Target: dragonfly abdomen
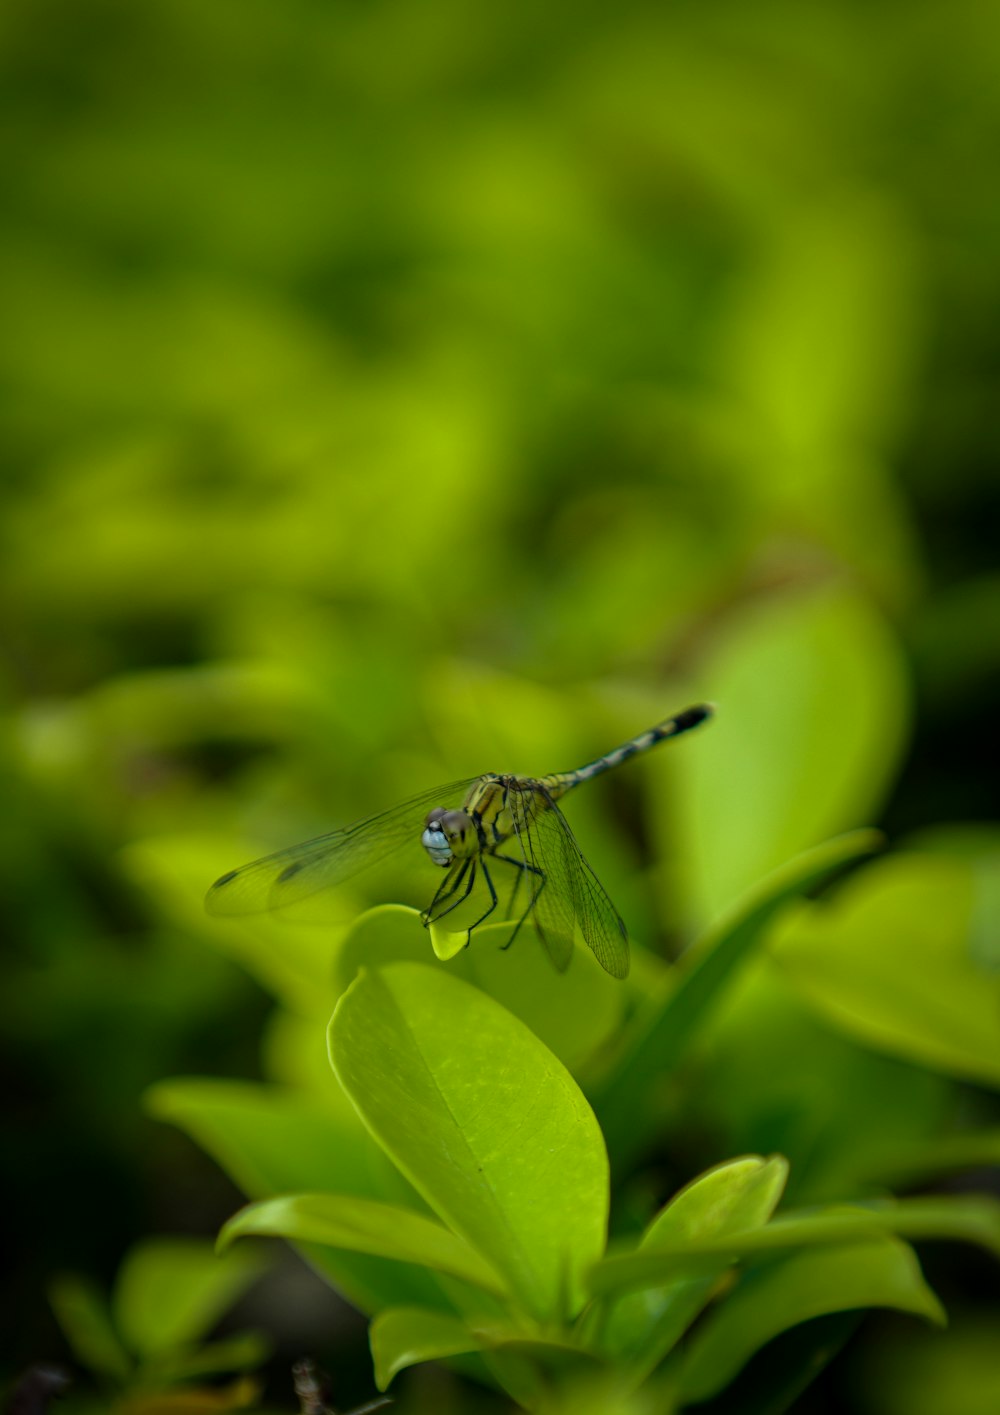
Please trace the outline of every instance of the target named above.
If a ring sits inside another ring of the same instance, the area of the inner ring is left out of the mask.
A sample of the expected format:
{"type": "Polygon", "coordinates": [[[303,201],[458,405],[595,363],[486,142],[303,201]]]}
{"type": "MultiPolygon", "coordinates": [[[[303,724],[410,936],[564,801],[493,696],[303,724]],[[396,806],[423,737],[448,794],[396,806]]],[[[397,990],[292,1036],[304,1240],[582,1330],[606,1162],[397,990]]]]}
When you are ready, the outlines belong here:
{"type": "Polygon", "coordinates": [[[696,727],[712,716],[713,708],[708,704],[691,707],[651,728],[599,758],[571,772],[554,774],[541,779],[541,783],[554,801],[575,787],[620,765],[632,757],[649,750],[660,742],[677,736],[696,727]]]}

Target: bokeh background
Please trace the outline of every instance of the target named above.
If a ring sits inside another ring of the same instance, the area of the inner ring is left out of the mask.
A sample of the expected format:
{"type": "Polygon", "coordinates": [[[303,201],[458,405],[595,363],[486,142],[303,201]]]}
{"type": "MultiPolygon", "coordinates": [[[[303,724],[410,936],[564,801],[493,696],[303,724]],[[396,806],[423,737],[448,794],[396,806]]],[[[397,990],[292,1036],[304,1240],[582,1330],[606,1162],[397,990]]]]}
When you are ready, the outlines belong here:
{"type": "MultiPolygon", "coordinates": [[[[982,901],[996,900],[997,806],[990,764],[1000,696],[998,345],[1000,341],[1000,19],[990,3],[561,5],[230,0],[8,0],[0,14],[0,623],[0,706],[4,1215],[9,1231],[0,1376],[67,1351],[45,1296],[54,1274],[70,1268],[109,1284],[128,1246],[147,1234],[211,1235],[240,1197],[208,1157],[143,1109],[146,1087],[176,1073],[257,1078],[275,987],[186,902],[226,866],[480,769],[557,771],[587,759],[692,700],[717,700],[718,723],[572,804],[574,826],[644,946],[669,957],[764,871],[834,831],[865,823],[974,865],[982,901]]],[[[868,1328],[802,1409],[942,1409],[974,1415],[999,1297],[987,1261],[952,1253],[933,1274],[946,1301],[971,1315],[935,1344],[902,1320],[868,1328]]],[[[292,1404],[277,1375],[310,1347],[340,1365],[346,1400],[370,1391],[363,1327],[291,1261],[259,1289],[253,1316],[273,1331],[275,1404],[292,1404]]],[[[887,1109],[1000,1124],[983,1072],[952,1065],[928,1102],[921,1058],[896,1046],[887,1109]]],[[[714,1122],[687,1120],[672,1181],[776,1135],[742,1108],[718,1043],[714,1122]]],[[[807,1077],[815,1118],[843,1077],[819,1046],[807,1077]]],[[[973,952],[992,987],[1000,951],[982,908],[973,952]]],[[[755,1002],[749,998],[729,1034],[753,1054],[755,1002]]],[[[440,1385],[436,1408],[466,1409],[457,1386],[440,1385]]],[[[830,1047],[893,1046],[837,1034],[830,1047]]]]}

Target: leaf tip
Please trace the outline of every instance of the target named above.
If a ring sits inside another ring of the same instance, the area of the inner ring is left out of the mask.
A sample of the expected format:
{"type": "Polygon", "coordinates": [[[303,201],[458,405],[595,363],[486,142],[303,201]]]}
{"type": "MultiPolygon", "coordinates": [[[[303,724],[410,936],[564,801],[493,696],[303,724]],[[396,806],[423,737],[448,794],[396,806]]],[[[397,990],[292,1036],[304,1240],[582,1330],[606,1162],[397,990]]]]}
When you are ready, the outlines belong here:
{"type": "Polygon", "coordinates": [[[215,1242],[215,1254],[220,1257],[237,1239],[254,1230],[247,1223],[248,1217],[255,1205],[247,1205],[240,1209],[227,1220],[220,1229],[215,1242]]]}

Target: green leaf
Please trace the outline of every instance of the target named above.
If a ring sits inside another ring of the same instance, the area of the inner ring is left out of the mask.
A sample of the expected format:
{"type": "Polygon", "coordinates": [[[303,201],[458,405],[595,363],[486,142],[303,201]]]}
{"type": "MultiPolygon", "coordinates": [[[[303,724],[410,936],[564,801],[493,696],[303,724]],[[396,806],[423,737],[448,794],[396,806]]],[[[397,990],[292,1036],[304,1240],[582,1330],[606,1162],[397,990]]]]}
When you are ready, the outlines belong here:
{"type": "Polygon", "coordinates": [[[878,445],[893,431],[901,396],[907,398],[918,293],[911,232],[897,214],[892,200],[873,195],[860,184],[833,192],[828,188],[785,214],[754,267],[750,283],[731,308],[739,320],[727,346],[729,375],[742,397],[775,438],[776,448],[790,452],[809,491],[818,494],[810,476],[816,453],[855,444],[878,445]]]}
{"type": "Polygon", "coordinates": [[[589,1280],[592,1292],[602,1294],[650,1287],[669,1277],[676,1265],[718,1254],[729,1262],[759,1254],[819,1245],[856,1244],[866,1241],[879,1242],[890,1235],[913,1240],[963,1241],[977,1244],[1000,1259],[1000,1200],[985,1195],[952,1196],[872,1201],[864,1205],[837,1205],[781,1215],[764,1226],[684,1234],[661,1234],[657,1246],[645,1245],[631,1253],[609,1255],[593,1268],[589,1280]]]}
{"type": "Polygon", "coordinates": [[[331,1076],[330,1101],[289,1089],[246,1082],[182,1079],[158,1083],[147,1092],[146,1103],[152,1115],[181,1127],[206,1148],[250,1197],[302,1190],[333,1190],[364,1195],[372,1192],[371,1156],[375,1148],[349,1105],[336,1106],[337,1088],[331,1076]]]}
{"type": "Polygon", "coordinates": [[[227,1372],[242,1372],[259,1366],[271,1355],[272,1343],[263,1332],[247,1331],[217,1341],[199,1344],[196,1349],[173,1352],[146,1364],[143,1374],[144,1378],[153,1378],[157,1384],[173,1384],[227,1372]]]}
{"type": "Polygon", "coordinates": [[[223,1247],[237,1237],[253,1234],[277,1236],[293,1241],[314,1243],[419,1264],[456,1277],[501,1297],[506,1295],[505,1285],[479,1253],[436,1221],[398,1206],[346,1195],[309,1194],[277,1198],[246,1207],[229,1220],[220,1233],[219,1244],[223,1247]]]}
{"type": "Polygon", "coordinates": [[[131,1370],[132,1362],[114,1328],[107,1302],[97,1286],[81,1275],[66,1273],[53,1280],[49,1292],[50,1304],[69,1344],[79,1361],[96,1374],[122,1381],[127,1379],[131,1370]]]}
{"type": "MultiPolygon", "coordinates": [[[[581,1064],[616,1032],[624,1006],[624,989],[605,974],[588,950],[576,949],[570,969],[563,975],[556,973],[532,927],[526,925],[510,950],[501,947],[510,939],[510,923],[478,928],[471,945],[465,949],[465,934],[445,934],[445,954],[440,952],[441,930],[431,931],[438,956],[448,958],[448,972],[475,985],[522,1020],[571,1069],[581,1064]]],[[[373,967],[404,961],[429,963],[428,933],[419,922],[419,913],[403,906],[389,905],[369,910],[358,919],[337,953],[336,970],[341,992],[346,988],[362,966],[373,967]]]]}
{"type": "Polygon", "coordinates": [[[873,831],[858,831],[830,841],[791,860],[767,879],[689,951],[678,967],[679,982],[665,1000],[638,1017],[624,1043],[619,1060],[592,1097],[612,1159],[623,1164],[640,1152],[656,1122],[651,1109],[651,1094],[664,1075],[676,1065],[735,970],[750,955],[780,909],[840,867],[878,847],[881,838],[873,831]]]}
{"type": "MultiPolygon", "coordinates": [[[[907,854],[935,853],[963,861],[969,869],[973,898],[969,922],[968,951],[973,961],[987,971],[1000,971],[1000,929],[995,925],[1000,913],[1000,825],[984,822],[972,824],[928,826],[907,839],[907,854]]],[[[977,624],[968,626],[978,645],[981,641],[977,624]]],[[[993,597],[1000,606],[1000,578],[993,589],[993,597]]]]}
{"type": "Polygon", "coordinates": [[[770,1218],[782,1194],[788,1175],[788,1164],[780,1155],[767,1159],[751,1156],[721,1164],[695,1179],[674,1197],[651,1222],[640,1244],[652,1250],[667,1249],[678,1244],[689,1244],[708,1236],[713,1237],[762,1227],[770,1218]]]}
{"type": "Polygon", "coordinates": [[[370,1323],[369,1338],[374,1364],[377,1389],[384,1391],[398,1372],[410,1366],[443,1358],[482,1351],[487,1343],[459,1318],[421,1308],[399,1307],[382,1312],[370,1323]]]}
{"type": "Polygon", "coordinates": [[[832,904],[814,906],[789,923],[774,944],[774,954],[788,978],[812,1007],[852,1036],[889,1053],[947,1073],[997,1086],[1000,1082],[1000,978],[992,967],[983,965],[969,947],[976,892],[972,867],[961,859],[927,855],[901,855],[878,862],[848,883],[832,904]]]}
{"type": "MultiPolygon", "coordinates": [[[[344,932],[344,924],[319,928],[270,913],[238,921],[213,919],[205,913],[205,884],[235,861],[263,853],[263,846],[238,839],[220,843],[216,837],[184,836],[158,837],[129,845],[119,853],[120,864],[135,885],[152,896],[166,915],[187,932],[210,941],[222,953],[233,958],[266,989],[299,1013],[326,1020],[336,998],[330,983],[331,933],[344,932]]],[[[348,907],[340,892],[329,903],[330,912],[343,921],[348,907]]]]}
{"type": "MultiPolygon", "coordinates": [[[[184,1129],[215,1159],[251,1200],[296,1191],[330,1191],[377,1199],[401,1197],[400,1189],[419,1200],[385,1160],[330,1076],[331,1104],[295,1091],[249,1083],[188,1080],[159,1083],[146,1094],[151,1113],[184,1129]],[[394,1191],[379,1182],[383,1175],[393,1183],[394,1191]]],[[[361,1310],[368,1312],[403,1301],[416,1301],[433,1308],[445,1302],[436,1281],[427,1272],[359,1254],[316,1248],[307,1253],[311,1263],[361,1310]]]]}
{"type": "MultiPolygon", "coordinates": [[[[783,1415],[796,1410],[798,1397],[813,1383],[828,1364],[834,1360],[865,1319],[864,1308],[820,1316],[788,1329],[767,1344],[716,1399],[696,1407],[699,1415],[783,1415]]],[[[678,1358],[668,1364],[673,1375],[681,1365],[678,1358]]]]}
{"type": "MultiPolygon", "coordinates": [[[[749,1157],[724,1164],[706,1173],[678,1193],[647,1227],[638,1252],[651,1255],[696,1246],[699,1239],[717,1239],[724,1235],[754,1229],[766,1224],[779,1200],[787,1178],[787,1164],[780,1156],[768,1159],[749,1157]]],[[[689,1265],[677,1261],[661,1264],[662,1284],[625,1295],[615,1302],[598,1338],[601,1348],[619,1358],[627,1357],[639,1377],[649,1373],[677,1341],[709,1299],[714,1286],[732,1260],[726,1256],[714,1262],[689,1265]]]]}
{"type": "Polygon", "coordinates": [[[900,649],[889,630],[865,599],[848,589],[760,599],[736,619],[703,672],[721,706],[711,731],[673,759],[677,789],[665,806],[664,838],[695,891],[696,917],[711,919],[782,861],[877,814],[905,741],[906,685],[900,649]]]}
{"type": "Polygon", "coordinates": [[[860,1047],[821,1021],[802,1001],[763,951],[743,970],[697,1038],[681,1076],[668,1082],[673,1124],[684,1130],[693,1125],[729,1136],[734,1152],[750,1149],[763,1136],[791,1161],[789,1191],[796,1203],[821,1203],[888,1189],[877,1166],[897,1149],[940,1132],[949,1103],[945,1079],[860,1047]],[[823,1106],[816,1108],[817,1085],[822,1084],[823,1106]]]}
{"type": "Polygon", "coordinates": [[[121,1264],[111,1301],[116,1325],[128,1347],[143,1360],[162,1356],[196,1342],[210,1331],[228,1309],[269,1265],[260,1254],[249,1251],[218,1256],[210,1243],[194,1239],[166,1238],[146,1240],[134,1246],[121,1264]]]}
{"type": "Polygon", "coordinates": [[[569,1073],[524,1024],[484,994],[436,969],[399,963],[374,973],[362,973],[338,1004],[330,1028],[331,1057],[340,1081],[374,1136],[442,1220],[489,1260],[529,1312],[544,1318],[574,1312],[583,1300],[582,1273],[603,1251],[609,1194],[607,1154],[594,1116],[569,1073]]]}
{"type": "Polygon", "coordinates": [[[688,1401],[703,1401],[725,1387],[756,1351],[781,1332],[797,1324],[828,1313],[870,1307],[891,1307],[943,1324],[946,1319],[941,1304],[925,1282],[912,1248],[897,1239],[885,1235],[866,1243],[799,1253],[747,1275],[697,1332],[688,1347],[681,1374],[681,1391],[688,1401]]]}
{"type": "Polygon", "coordinates": [[[959,1131],[948,1135],[937,1135],[930,1139],[895,1144],[873,1162],[866,1177],[894,1189],[912,1188],[943,1176],[971,1169],[1000,1166],[1000,1129],[959,1131]]]}
{"type": "MultiPolygon", "coordinates": [[[[450,962],[461,954],[469,944],[468,934],[467,930],[454,931],[437,924],[431,924],[427,930],[433,951],[438,960],[444,962],[450,962]]],[[[477,944],[481,936],[477,933],[477,944]]]]}
{"type": "Polygon", "coordinates": [[[471,1353],[496,1353],[500,1359],[487,1362],[503,1382],[509,1377],[521,1397],[527,1397],[531,1409],[542,1372],[556,1373],[584,1369],[589,1375],[600,1371],[594,1359],[573,1341],[509,1322],[464,1320],[416,1308],[394,1308],[382,1313],[372,1321],[369,1332],[378,1388],[383,1391],[400,1370],[422,1362],[471,1353]]]}
{"type": "Polygon", "coordinates": [[[1000,1200],[990,1195],[962,1195],[956,1194],[871,1202],[868,1206],[889,1229],[901,1236],[915,1241],[928,1240],[948,1240],[974,1243],[984,1248],[1000,1260],[1000,1200]]]}
{"type": "Polygon", "coordinates": [[[365,911],[357,917],[336,950],[333,964],[336,990],[339,997],[348,988],[363,967],[376,968],[398,962],[428,963],[430,947],[427,930],[422,926],[418,909],[399,904],[381,904],[365,911]]]}

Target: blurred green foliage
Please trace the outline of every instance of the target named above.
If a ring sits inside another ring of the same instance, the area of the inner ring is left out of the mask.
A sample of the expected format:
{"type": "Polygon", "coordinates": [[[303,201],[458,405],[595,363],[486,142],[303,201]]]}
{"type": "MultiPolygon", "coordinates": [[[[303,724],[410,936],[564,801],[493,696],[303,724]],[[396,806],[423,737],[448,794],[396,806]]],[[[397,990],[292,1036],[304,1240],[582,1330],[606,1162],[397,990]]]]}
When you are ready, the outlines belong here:
{"type": "MultiPolygon", "coordinates": [[[[371,944],[391,956],[431,944],[399,914],[355,929],[219,928],[200,915],[200,892],[221,869],[465,773],[566,769],[699,697],[720,702],[718,723],[573,800],[572,824],[632,929],[637,963],[624,1000],[594,1005],[594,1039],[612,1046],[624,1010],[670,1006],[670,959],[767,873],[835,832],[875,822],[906,848],[782,921],[697,1028],[654,1094],[662,1141],[622,1175],[616,1224],[633,1234],[690,1177],[739,1152],[786,1154],[794,1203],[823,1203],[893,1187],[996,1182],[998,813],[988,770],[1000,693],[996,367],[1000,318],[997,13],[989,3],[678,5],[474,8],[446,0],[375,3],[10,0],[0,16],[0,840],[5,1210],[12,1222],[1,1377],[65,1349],[43,1296],[54,1273],[79,1268],[109,1287],[123,1253],[144,1232],[209,1236],[237,1205],[237,1192],[176,1133],[141,1114],[147,1085],[183,1072],[217,1076],[211,1103],[243,1125],[252,1154],[218,1156],[251,1195],[298,1183],[310,1152],[318,1179],[349,1111],[333,1098],[321,1037],[332,1006],[371,944]]],[[[990,1378],[996,1277],[964,1252],[924,1260],[955,1326],[930,1342],[912,1325],[866,1323],[830,1374],[833,1398],[880,1414],[936,1392],[954,1415],[979,1415],[990,1378]]],[[[328,1327],[280,1336],[282,1373],[308,1340],[340,1371],[339,1404],[370,1392],[370,1367],[339,1310],[328,1327]]],[[[586,1050],[564,1016],[544,1040],[577,1070],[586,1050]]],[[[460,1409],[458,1387],[419,1385],[412,1397],[460,1409]]],[[[446,966],[501,976],[484,954],[446,966]]]]}
{"type": "MultiPolygon", "coordinates": [[[[974,1242],[1000,1260],[1000,1201],[983,1195],[873,1201],[873,1186],[855,1178],[844,1203],[774,1214],[790,1170],[785,1158],[744,1157],[696,1179],[648,1222],[638,1242],[633,1232],[604,1257],[608,1212],[621,1208],[609,1173],[622,1174],[629,1154],[643,1156],[664,1138],[661,1117],[642,1101],[675,1069],[710,1001],[716,1001],[782,901],[849,856],[848,842],[833,842],[779,875],[714,938],[697,943],[669,1002],[650,1019],[640,990],[617,1057],[600,1059],[598,1042],[580,1065],[615,1125],[603,1128],[573,1077],[542,1042],[543,1029],[518,1019],[542,994],[551,1012],[564,1004],[561,975],[541,982],[524,947],[510,956],[500,1006],[485,977],[475,988],[426,962],[390,961],[403,940],[392,928],[337,1003],[328,1031],[333,1076],[317,1092],[331,1107],[330,1117],[313,1116],[312,1127],[336,1142],[319,1170],[312,1136],[285,1144],[281,1184],[258,1167],[247,1188],[262,1199],[233,1217],[221,1237],[271,1233],[295,1243],[373,1318],[369,1334],[377,1381],[383,1390],[402,1369],[443,1357],[479,1355],[492,1379],[523,1408],[546,1415],[593,1410],[615,1415],[673,1411],[721,1394],[763,1345],[812,1319],[869,1307],[895,1308],[944,1324],[946,1316],[904,1238],[974,1242]],[[709,1303],[713,1309],[683,1347],[678,1342],[709,1303]],[[344,1125],[345,1098],[355,1112],[344,1125]]],[[[217,1083],[196,1080],[159,1086],[154,1108],[195,1135],[233,1172],[247,1174],[269,1127],[248,1129],[240,1106],[219,1107],[217,1083]]],[[[806,1384],[837,1347],[805,1336],[798,1378],[806,1384]]],[[[291,1094],[273,1087],[243,1089],[274,1116],[292,1116],[291,1094]]],[[[584,972],[595,992],[615,986],[591,959],[584,972]]],[[[391,910],[379,909],[369,917],[369,934],[393,924],[391,910]]],[[[771,1391],[769,1409],[787,1408],[778,1391],[771,1391]]],[[[741,1394],[723,1408],[743,1409],[741,1394]]],[[[837,1138],[850,1144],[849,1122],[837,1138]]]]}
{"type": "Polygon", "coordinates": [[[104,1397],[92,1407],[96,1411],[109,1408],[124,1415],[166,1415],[175,1400],[177,1412],[198,1409],[198,1401],[219,1400],[221,1409],[249,1404],[258,1391],[253,1381],[236,1380],[225,1394],[205,1385],[206,1378],[259,1366],[269,1352],[264,1334],[247,1330],[222,1341],[204,1342],[205,1335],[248,1286],[258,1278],[267,1265],[254,1253],[227,1254],[221,1261],[208,1242],[172,1237],[137,1243],[124,1258],[110,1301],[84,1277],[66,1272],[53,1281],[49,1299],[75,1359],[96,1376],[104,1397]]]}

